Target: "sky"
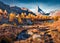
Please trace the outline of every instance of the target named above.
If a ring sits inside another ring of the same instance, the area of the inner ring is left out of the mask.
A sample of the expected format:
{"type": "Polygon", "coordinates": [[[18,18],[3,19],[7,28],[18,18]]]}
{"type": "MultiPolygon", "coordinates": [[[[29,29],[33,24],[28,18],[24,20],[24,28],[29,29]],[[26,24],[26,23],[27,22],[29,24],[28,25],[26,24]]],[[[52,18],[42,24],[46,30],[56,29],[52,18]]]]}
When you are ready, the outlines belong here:
{"type": "Polygon", "coordinates": [[[48,13],[48,12],[56,10],[60,10],[60,0],[0,0],[1,1],[5,3],[6,4],[13,6],[13,5],[16,6],[21,7],[25,7],[29,9],[34,12],[35,12],[36,7],[39,6],[44,12],[48,13]]]}

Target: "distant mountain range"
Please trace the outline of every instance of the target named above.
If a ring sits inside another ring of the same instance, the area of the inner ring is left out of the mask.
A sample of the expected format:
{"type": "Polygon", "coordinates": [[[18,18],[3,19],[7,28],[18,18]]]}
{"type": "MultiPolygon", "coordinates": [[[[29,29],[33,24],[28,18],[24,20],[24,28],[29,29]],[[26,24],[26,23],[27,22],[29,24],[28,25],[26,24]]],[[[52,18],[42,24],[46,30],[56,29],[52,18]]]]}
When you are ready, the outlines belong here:
{"type": "Polygon", "coordinates": [[[7,5],[0,1],[0,9],[5,10],[7,10],[8,14],[9,13],[13,12],[17,14],[24,12],[27,14],[30,13],[35,14],[33,12],[26,8],[22,8],[15,6],[9,7],[11,6],[7,5]]]}
{"type": "Polygon", "coordinates": [[[51,11],[49,15],[50,16],[60,16],[60,10],[54,10],[56,11],[51,11]]]}
{"type": "MultiPolygon", "coordinates": [[[[21,8],[16,6],[11,6],[4,3],[0,1],[0,9],[5,10],[7,10],[8,13],[15,12],[13,13],[19,14],[23,12],[27,13],[26,14],[30,13],[35,15],[37,13],[35,13],[24,7],[21,8]]],[[[35,11],[42,14],[43,15],[49,15],[51,13],[45,13],[42,9],[38,8],[40,7],[38,6],[35,11]]]]}

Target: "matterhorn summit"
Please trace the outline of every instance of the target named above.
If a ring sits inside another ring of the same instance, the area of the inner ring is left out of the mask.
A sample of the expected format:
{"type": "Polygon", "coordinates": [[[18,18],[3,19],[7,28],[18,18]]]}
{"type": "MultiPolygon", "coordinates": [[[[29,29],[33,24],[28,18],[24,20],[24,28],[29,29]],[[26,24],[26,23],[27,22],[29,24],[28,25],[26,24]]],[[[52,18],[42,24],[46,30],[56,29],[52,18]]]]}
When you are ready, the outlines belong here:
{"type": "Polygon", "coordinates": [[[40,6],[37,6],[35,10],[36,10],[36,14],[44,14],[44,11],[41,11],[43,10],[38,7],[40,6]]]}

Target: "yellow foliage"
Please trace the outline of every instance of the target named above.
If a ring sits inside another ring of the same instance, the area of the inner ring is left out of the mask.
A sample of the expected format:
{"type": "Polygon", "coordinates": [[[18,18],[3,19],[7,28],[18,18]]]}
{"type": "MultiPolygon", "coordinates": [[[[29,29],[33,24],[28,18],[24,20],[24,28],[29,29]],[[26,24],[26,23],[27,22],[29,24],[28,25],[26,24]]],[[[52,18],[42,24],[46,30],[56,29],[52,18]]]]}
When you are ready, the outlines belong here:
{"type": "Polygon", "coordinates": [[[6,15],[8,13],[5,9],[3,13],[6,15]]]}
{"type": "Polygon", "coordinates": [[[35,15],[31,14],[31,19],[35,19],[35,15]]]}
{"type": "Polygon", "coordinates": [[[22,23],[22,19],[20,18],[18,18],[18,22],[19,24],[22,23]]]}
{"type": "Polygon", "coordinates": [[[29,19],[31,17],[27,16],[26,15],[26,19],[29,19]]]}
{"type": "Polygon", "coordinates": [[[31,17],[31,14],[29,12],[28,17],[31,17]]]}
{"type": "Polygon", "coordinates": [[[16,18],[16,15],[13,13],[10,13],[9,18],[10,23],[11,22],[15,20],[14,19],[16,18]]]}
{"type": "Polygon", "coordinates": [[[53,16],[53,18],[55,21],[58,20],[58,16],[53,16]]]}
{"type": "Polygon", "coordinates": [[[26,14],[25,13],[21,13],[21,18],[25,18],[26,16],[26,14]]]}
{"type": "Polygon", "coordinates": [[[44,15],[38,15],[34,17],[33,15],[32,18],[33,16],[36,20],[41,20],[52,19],[48,16],[44,15]]]}
{"type": "Polygon", "coordinates": [[[20,15],[19,14],[16,16],[18,20],[19,25],[21,22],[22,24],[22,20],[20,15]]]}
{"type": "Polygon", "coordinates": [[[3,11],[4,10],[0,9],[0,14],[3,14],[3,11]]]}

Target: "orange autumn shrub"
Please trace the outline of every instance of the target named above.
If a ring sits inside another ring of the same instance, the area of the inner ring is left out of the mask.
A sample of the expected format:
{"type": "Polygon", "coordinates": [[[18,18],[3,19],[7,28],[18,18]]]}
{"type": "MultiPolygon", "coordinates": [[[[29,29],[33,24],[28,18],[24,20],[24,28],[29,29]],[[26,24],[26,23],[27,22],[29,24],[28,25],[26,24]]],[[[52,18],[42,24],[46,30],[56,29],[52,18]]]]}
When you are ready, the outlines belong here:
{"type": "Polygon", "coordinates": [[[60,20],[56,21],[52,24],[52,27],[56,28],[56,30],[57,28],[60,33],[60,20]]]}

